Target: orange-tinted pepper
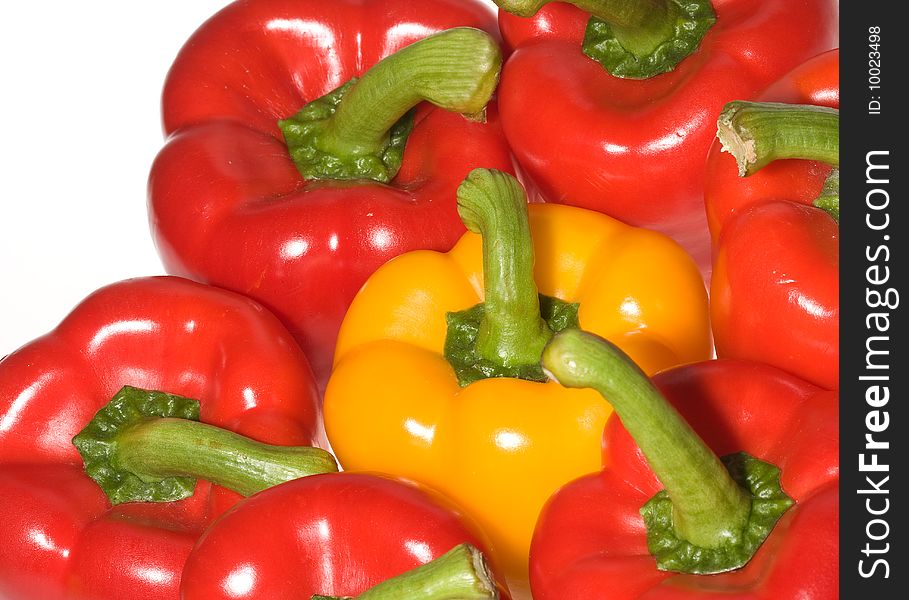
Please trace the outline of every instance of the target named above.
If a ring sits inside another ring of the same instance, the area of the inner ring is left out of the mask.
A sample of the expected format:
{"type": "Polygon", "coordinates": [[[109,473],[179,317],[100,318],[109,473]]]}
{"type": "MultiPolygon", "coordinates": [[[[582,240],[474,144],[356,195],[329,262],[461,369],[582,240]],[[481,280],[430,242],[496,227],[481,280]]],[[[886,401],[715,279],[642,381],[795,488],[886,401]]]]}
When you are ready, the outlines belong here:
{"type": "MultiPolygon", "coordinates": [[[[477,519],[490,536],[517,598],[526,582],[528,549],[536,518],[545,500],[563,483],[600,468],[600,439],[611,408],[595,392],[563,388],[556,383],[509,377],[484,378],[462,387],[446,356],[447,316],[486,301],[488,315],[492,301],[509,306],[498,325],[486,323],[479,328],[517,328],[541,316],[536,292],[576,305],[579,325],[614,341],[651,373],[675,365],[710,357],[711,349],[705,289],[693,260],[675,243],[661,234],[628,226],[603,214],[562,205],[529,205],[523,231],[499,212],[477,219],[487,224],[467,228],[484,234],[467,233],[449,253],[416,250],[389,261],[370,278],[355,299],[343,323],[325,399],[326,426],[332,446],[345,469],[379,471],[417,480],[446,493],[477,519]],[[509,263],[494,256],[520,253],[529,251],[509,263]],[[530,301],[530,310],[516,310],[520,297],[530,301]]],[[[524,213],[523,191],[514,179],[497,171],[476,170],[460,185],[458,196],[460,214],[484,210],[469,203],[495,187],[480,205],[500,192],[512,195],[511,212],[524,213]]],[[[513,355],[526,353],[535,367],[551,331],[544,329],[498,353],[506,364],[513,355]]]]}

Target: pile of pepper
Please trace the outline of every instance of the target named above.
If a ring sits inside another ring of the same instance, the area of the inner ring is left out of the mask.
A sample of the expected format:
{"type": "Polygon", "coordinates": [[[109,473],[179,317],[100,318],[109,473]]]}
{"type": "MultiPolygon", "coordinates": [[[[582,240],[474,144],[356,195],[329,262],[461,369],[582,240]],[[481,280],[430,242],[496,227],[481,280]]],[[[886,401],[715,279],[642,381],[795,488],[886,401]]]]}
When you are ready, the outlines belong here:
{"type": "Polygon", "coordinates": [[[163,88],[164,145],[150,171],[148,205],[152,232],[168,276],[116,282],[84,299],[54,330],[0,360],[0,595],[12,599],[293,598],[382,600],[761,597],[824,600],[837,597],[838,441],[838,159],[837,2],[721,0],[498,1],[499,15],[483,0],[359,0],[236,0],[200,27],[177,56],[163,88]]]}

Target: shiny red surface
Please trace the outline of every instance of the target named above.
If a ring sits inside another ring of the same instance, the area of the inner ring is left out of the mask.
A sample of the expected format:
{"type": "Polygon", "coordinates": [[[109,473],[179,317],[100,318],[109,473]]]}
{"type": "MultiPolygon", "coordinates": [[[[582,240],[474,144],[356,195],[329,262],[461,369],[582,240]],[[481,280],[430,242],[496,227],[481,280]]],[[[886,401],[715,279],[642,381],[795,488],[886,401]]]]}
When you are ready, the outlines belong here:
{"type": "Polygon", "coordinates": [[[506,63],[498,94],[504,130],[523,171],[547,200],[598,210],[635,225],[650,227],[668,233],[688,249],[703,268],[709,263],[710,251],[703,206],[704,160],[716,132],[716,120],[725,102],[753,98],[759,91],[807,58],[838,45],[838,3],[833,0],[773,0],[762,2],[747,0],[713,0],[718,20],[695,53],[681,62],[675,70],[643,81],[612,78],[600,65],[583,55],[580,48],[588,16],[577,8],[559,3],[548,4],[531,20],[500,13],[500,26],[506,43],[515,49],[506,63]]]}
{"type": "Polygon", "coordinates": [[[838,441],[838,399],[835,392],[826,391],[770,366],[742,361],[716,360],[677,368],[655,376],[654,381],[692,427],[719,456],[744,451],[780,467],[782,488],[796,501],[745,568],[726,573],[702,576],[659,571],[647,549],[645,527],[638,509],[662,487],[617,416],[609,420],[604,435],[604,471],[571,482],[552,497],[540,516],[531,549],[531,581],[535,600],[598,600],[607,596],[611,600],[672,600],[717,597],[738,600],[829,600],[838,596],[838,441]]]}
{"type": "Polygon", "coordinates": [[[438,497],[415,485],[375,475],[352,473],[333,473],[302,478],[269,489],[239,503],[214,524],[202,537],[187,561],[182,586],[183,600],[294,599],[309,598],[314,594],[354,596],[379,583],[438,557],[460,543],[469,542],[481,548],[487,547],[463,521],[463,516],[438,497]]]}
{"type": "Polygon", "coordinates": [[[240,498],[233,493],[200,481],[192,498],[162,505],[131,503],[111,508],[100,489],[82,472],[81,461],[70,440],[124,384],[160,390],[201,400],[201,419],[273,444],[306,444],[323,441],[318,394],[305,356],[280,322],[253,300],[173,276],[128,280],[103,288],[85,299],[53,331],[0,360],[0,505],[7,507],[0,523],[0,597],[7,599],[176,599],[183,562],[207,523],[240,498]]]}
{"type": "MultiPolygon", "coordinates": [[[[758,360],[785,369],[828,389],[839,387],[839,227],[828,214],[812,206],[832,168],[828,165],[806,160],[777,161],[747,177],[739,177],[735,160],[716,142],[711,147],[706,166],[705,202],[714,245],[714,265],[711,286],[711,316],[718,356],[758,360]]],[[[830,51],[803,63],[760,95],[760,100],[839,107],[839,51],[830,51]]]]}
{"type": "Polygon", "coordinates": [[[291,161],[276,123],[398,49],[436,31],[466,24],[498,34],[494,13],[480,2],[460,0],[334,0],[252,0],[233,3],[208,21],[188,40],[169,73],[163,95],[163,121],[168,140],[153,166],[149,183],[149,214],[157,247],[167,271],[238,291],[260,301],[278,315],[302,344],[321,383],[327,380],[337,331],[349,303],[370,273],[393,256],[416,249],[448,250],[464,231],[455,209],[455,187],[476,166],[514,170],[494,104],[489,107],[485,125],[428,105],[420,106],[399,174],[387,185],[371,182],[323,183],[303,181],[291,161]]]}

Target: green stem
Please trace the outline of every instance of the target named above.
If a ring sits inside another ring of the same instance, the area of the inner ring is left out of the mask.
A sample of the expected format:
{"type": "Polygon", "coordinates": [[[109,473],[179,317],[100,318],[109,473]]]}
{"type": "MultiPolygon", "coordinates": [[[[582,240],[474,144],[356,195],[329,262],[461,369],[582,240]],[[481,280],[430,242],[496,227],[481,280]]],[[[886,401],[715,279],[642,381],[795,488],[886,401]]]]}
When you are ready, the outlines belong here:
{"type": "Polygon", "coordinates": [[[732,154],[736,159],[741,177],[750,175],[776,159],[803,159],[823,162],[839,167],[839,110],[826,107],[763,102],[732,101],[725,106],[717,122],[717,136],[722,144],[723,150],[732,154]]]}
{"type": "MultiPolygon", "coordinates": [[[[646,78],[671,70],[686,56],[694,52],[703,37],[716,20],[710,0],[557,0],[565,1],[592,15],[584,39],[584,53],[601,63],[611,75],[637,79],[646,78]]],[[[554,0],[495,0],[499,7],[518,16],[530,17],[546,4],[554,0]]]]}
{"type": "Polygon", "coordinates": [[[377,63],[361,77],[307,106],[292,118],[279,122],[295,162],[302,175],[308,179],[345,179],[368,178],[389,182],[400,166],[404,144],[409,131],[409,124],[396,127],[412,108],[424,100],[446,109],[480,120],[497,84],[502,62],[501,49],[489,35],[477,29],[460,27],[437,33],[407,46],[377,63]]]}
{"type": "Polygon", "coordinates": [[[737,163],[740,176],[749,176],[774,161],[784,159],[799,159],[823,162],[835,167],[814,205],[828,212],[835,220],[839,221],[839,110],[819,106],[761,102],[733,101],[725,106],[717,122],[717,134],[723,150],[732,154],[737,163]]]}
{"type": "Polygon", "coordinates": [[[485,313],[481,321],[476,343],[477,351],[482,358],[506,367],[539,362],[539,358],[552,333],[540,313],[540,300],[533,273],[534,253],[524,191],[515,178],[505,173],[486,169],[474,169],[457,189],[458,212],[464,224],[469,230],[482,235],[485,313]]]}
{"type": "Polygon", "coordinates": [[[212,482],[247,496],[277,484],[307,475],[333,471],[334,462],[324,450],[312,447],[288,447],[268,445],[226,430],[198,422],[171,418],[161,418],[138,423],[124,431],[118,438],[116,463],[119,467],[148,478],[162,478],[170,476],[187,476],[212,482]]]}
{"type": "Polygon", "coordinates": [[[567,387],[587,387],[595,389],[609,401],[628,432],[635,440],[654,473],[665,487],[639,509],[647,531],[647,545],[659,569],[694,574],[711,574],[736,569],[746,564],[772,531],[781,515],[792,506],[793,500],[781,489],[779,468],[742,452],[719,459],[661,394],[641,370],[616,346],[594,335],[575,329],[558,333],[544,351],[542,363],[551,376],[567,387]]]}
{"type": "MultiPolygon", "coordinates": [[[[355,600],[472,600],[497,599],[499,596],[483,554],[470,544],[460,544],[439,558],[379,584],[357,596],[355,600]]],[[[344,600],[349,597],[314,595],[310,600],[344,600]]]]}
{"type": "Polygon", "coordinates": [[[813,202],[814,206],[826,212],[839,224],[839,169],[834,169],[827,178],[819,195],[813,202]]]}
{"type": "Polygon", "coordinates": [[[672,501],[675,528],[681,537],[700,547],[717,548],[739,538],[747,523],[751,509],[748,496],[732,478],[724,465],[678,413],[663,397],[643,372],[617,347],[593,335],[576,330],[568,330],[555,337],[543,353],[543,366],[565,387],[591,387],[608,399],[626,429],[641,449],[653,471],[665,487],[672,501]]]}
{"type": "Polygon", "coordinates": [[[248,496],[272,486],[307,475],[338,471],[337,462],[328,452],[314,447],[289,447],[268,445],[220,428],[198,422],[198,401],[159,392],[124,387],[73,440],[85,463],[87,473],[99,483],[114,504],[131,501],[172,501],[192,495],[195,479],[204,479],[248,496]]]}

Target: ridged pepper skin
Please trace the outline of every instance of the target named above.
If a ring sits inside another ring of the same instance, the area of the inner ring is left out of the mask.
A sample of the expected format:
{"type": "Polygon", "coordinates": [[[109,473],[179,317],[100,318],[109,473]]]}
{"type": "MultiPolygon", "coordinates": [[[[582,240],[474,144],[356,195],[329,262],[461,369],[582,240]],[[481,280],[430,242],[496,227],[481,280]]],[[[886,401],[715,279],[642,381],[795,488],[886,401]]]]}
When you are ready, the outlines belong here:
{"type": "Polygon", "coordinates": [[[681,61],[673,71],[643,80],[615,78],[580,51],[589,14],[571,5],[555,2],[545,5],[533,18],[523,18],[500,11],[500,26],[506,45],[514,49],[504,67],[498,95],[503,127],[528,183],[535,185],[546,200],[601,211],[634,225],[654,228],[672,236],[690,251],[704,271],[709,271],[710,245],[703,210],[704,161],[715,132],[716,118],[726,101],[749,99],[779,77],[812,56],[838,46],[838,3],[834,0],[712,0],[717,19],[694,53],[681,61]]]}
{"type": "MultiPolygon", "coordinates": [[[[832,217],[813,205],[831,171],[830,165],[810,160],[777,160],[746,177],[739,177],[735,158],[723,152],[717,139],[707,158],[705,200],[709,224],[714,243],[714,264],[711,285],[711,315],[718,356],[762,361],[789,371],[830,390],[839,387],[839,227],[832,217]]],[[[839,107],[839,71],[838,50],[821,54],[796,68],[761,94],[760,101],[839,107]]]]}
{"type": "Polygon", "coordinates": [[[255,302],[233,293],[175,277],[131,279],[102,288],[85,299],[52,331],[0,360],[0,501],[5,508],[0,528],[0,596],[9,600],[60,600],[121,598],[158,600],[179,598],[180,571],[195,541],[212,519],[240,498],[237,494],[200,481],[193,496],[183,501],[163,504],[129,503],[112,507],[99,487],[84,472],[81,459],[70,440],[121,387],[127,384],[162,390],[201,400],[201,420],[274,444],[303,445],[324,441],[316,386],[305,356],[280,321],[255,302]]]}
{"type": "MultiPolygon", "coordinates": [[[[341,328],[333,373],[325,393],[326,428],[334,451],[344,469],[380,471],[419,481],[448,495],[475,518],[492,539],[494,553],[501,558],[512,594],[520,598],[527,581],[527,554],[536,517],[546,498],[562,484],[599,467],[601,433],[611,409],[597,394],[514,378],[482,379],[462,388],[444,354],[447,312],[464,310],[482,301],[484,281],[481,235],[468,232],[448,254],[421,250],[403,255],[382,266],[367,282],[354,301],[341,328]]],[[[540,293],[579,303],[579,324],[615,341],[652,372],[682,363],[709,358],[711,350],[705,290],[696,266],[680,247],[662,234],[630,227],[599,213],[567,206],[539,204],[528,206],[535,258],[534,276],[540,293]]]]}
{"type": "Polygon", "coordinates": [[[531,577],[535,600],[598,600],[605,597],[617,600],[665,600],[717,598],[744,600],[796,599],[827,600],[838,597],[838,400],[835,392],[825,391],[778,369],[747,361],[715,360],[669,370],[654,377],[656,385],[710,448],[719,455],[745,451],[782,469],[782,489],[795,501],[747,565],[737,570],[713,575],[681,574],[658,570],[648,550],[644,523],[639,510],[662,486],[618,418],[611,418],[604,433],[604,471],[574,481],[554,495],[541,514],[531,549],[531,577]]]}
{"type": "MultiPolygon", "coordinates": [[[[477,531],[453,506],[435,493],[411,483],[377,475],[345,472],[310,476],[276,486],[240,502],[208,529],[189,556],[181,585],[182,600],[309,599],[313,594],[353,597],[371,587],[429,561],[465,542],[482,548],[486,545],[477,531]]],[[[508,599],[507,590],[501,589],[502,598],[508,599]]]]}
{"type": "Polygon", "coordinates": [[[494,12],[475,0],[338,0],[240,0],[224,8],[196,31],[178,55],[168,75],[163,92],[163,127],[168,139],[151,169],[148,192],[150,221],[156,245],[167,272],[237,291],[262,303],[286,324],[308,355],[321,386],[327,379],[337,331],[348,305],[369,274],[393,256],[416,249],[448,250],[463,232],[452,198],[458,183],[475,164],[513,169],[494,103],[488,107],[484,124],[424,103],[417,108],[414,129],[407,142],[400,172],[387,184],[364,181],[305,181],[295,167],[277,123],[364,71],[385,56],[432,33],[458,26],[469,26],[498,34],[494,12]]]}

